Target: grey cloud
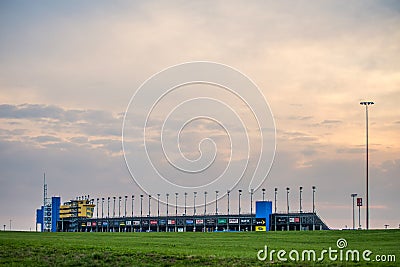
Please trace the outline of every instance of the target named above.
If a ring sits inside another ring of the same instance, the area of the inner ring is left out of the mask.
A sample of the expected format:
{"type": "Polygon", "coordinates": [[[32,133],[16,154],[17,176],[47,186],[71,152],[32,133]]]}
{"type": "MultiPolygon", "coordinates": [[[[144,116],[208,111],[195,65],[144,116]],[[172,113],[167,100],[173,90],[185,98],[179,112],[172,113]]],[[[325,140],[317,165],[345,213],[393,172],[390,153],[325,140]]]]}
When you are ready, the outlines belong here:
{"type": "Polygon", "coordinates": [[[61,140],[60,138],[52,136],[38,136],[36,137],[32,137],[31,140],[41,143],[54,142],[60,142],[61,140]]]}

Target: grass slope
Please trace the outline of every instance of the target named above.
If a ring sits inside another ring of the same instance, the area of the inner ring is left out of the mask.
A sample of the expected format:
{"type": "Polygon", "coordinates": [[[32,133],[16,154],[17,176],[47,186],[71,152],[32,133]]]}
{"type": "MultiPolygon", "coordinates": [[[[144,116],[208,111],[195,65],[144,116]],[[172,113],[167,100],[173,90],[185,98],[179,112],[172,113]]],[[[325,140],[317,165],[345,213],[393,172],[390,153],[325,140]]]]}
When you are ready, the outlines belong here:
{"type": "Polygon", "coordinates": [[[255,232],[227,233],[45,233],[23,232],[0,232],[0,265],[27,266],[160,266],[275,266],[399,266],[400,256],[400,230],[374,230],[372,231],[326,231],[304,232],[271,232],[267,233],[255,232]],[[279,250],[284,249],[288,252],[294,248],[300,252],[306,249],[313,249],[317,252],[330,247],[337,250],[336,241],[340,238],[346,238],[348,245],[346,249],[357,249],[361,251],[368,249],[373,252],[371,259],[377,254],[388,255],[395,254],[397,262],[386,263],[368,262],[344,262],[336,261],[332,263],[326,255],[324,262],[301,261],[297,262],[261,261],[257,260],[257,252],[266,245],[271,249],[279,250]]]}

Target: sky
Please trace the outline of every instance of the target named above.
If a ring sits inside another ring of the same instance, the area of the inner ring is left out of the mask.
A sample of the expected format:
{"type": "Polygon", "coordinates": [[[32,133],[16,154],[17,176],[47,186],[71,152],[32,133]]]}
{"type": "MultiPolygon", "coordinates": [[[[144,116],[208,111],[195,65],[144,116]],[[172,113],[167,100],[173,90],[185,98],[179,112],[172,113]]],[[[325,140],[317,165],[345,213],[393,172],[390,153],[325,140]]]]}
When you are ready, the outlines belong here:
{"type": "MultiPolygon", "coordinates": [[[[157,73],[171,66],[194,61],[216,62],[240,71],[258,87],[273,117],[276,147],[273,163],[262,161],[260,166],[269,172],[263,183],[254,193],[255,200],[261,200],[261,188],[266,188],[266,199],[274,199],[274,187],[278,188],[277,211],[286,211],[286,187],[290,188],[289,198],[291,211],[299,211],[299,187],[303,186],[303,210],[312,211],[312,186],[316,186],[316,211],[330,227],[339,229],[352,226],[352,192],[365,199],[365,108],[358,103],[367,99],[376,102],[369,109],[370,179],[370,228],[399,228],[400,150],[399,140],[400,122],[400,3],[396,1],[232,1],[42,1],[0,1],[0,224],[23,230],[35,229],[35,211],[43,202],[43,173],[46,173],[49,196],[62,196],[62,202],[85,194],[92,198],[146,194],[129,173],[122,149],[122,127],[125,113],[141,111],[139,104],[128,106],[130,100],[144,82],[157,73]]],[[[260,147],[259,139],[250,142],[254,148],[247,157],[242,153],[236,158],[229,158],[229,137],[240,138],[248,131],[229,127],[233,132],[228,135],[222,126],[209,120],[201,119],[185,127],[180,142],[184,156],[191,160],[218,151],[209,174],[186,180],[190,173],[184,173],[175,179],[191,184],[202,183],[220,173],[229,161],[240,172],[242,161],[248,159],[253,169],[259,155],[255,153],[260,147]],[[204,148],[201,141],[208,137],[213,138],[214,144],[206,142],[204,148]]],[[[179,104],[179,100],[198,95],[231,102],[231,108],[246,117],[250,111],[228,93],[208,85],[178,90],[167,98],[152,121],[149,130],[151,144],[147,149],[154,163],[165,167],[166,162],[159,150],[160,130],[166,114],[179,104]]],[[[152,171],[143,163],[147,158],[134,152],[143,148],[140,132],[136,137],[132,134],[126,141],[132,155],[130,169],[144,177],[151,177],[152,171]]],[[[227,119],[232,126],[239,125],[225,113],[213,108],[215,103],[208,102],[196,107],[186,106],[170,124],[182,127],[182,119],[189,114],[209,111],[222,120],[227,119]]],[[[231,188],[231,212],[237,212],[238,190],[246,188],[247,178],[230,188],[218,188],[221,192],[231,188]]],[[[242,197],[242,212],[250,212],[250,194],[244,189],[242,197]]],[[[159,192],[164,202],[166,190],[156,182],[150,182],[152,192],[159,192]]],[[[218,203],[220,211],[226,209],[227,198],[221,193],[218,203]]],[[[155,97],[150,92],[142,91],[143,104],[155,97]]],[[[243,97],[257,99],[256,91],[249,90],[243,97]]],[[[365,227],[365,207],[361,211],[361,226],[365,227]]],[[[263,128],[258,134],[271,135],[271,129],[263,128]]],[[[198,202],[204,202],[203,190],[199,189],[198,202]]],[[[206,206],[210,213],[215,209],[213,202],[206,206]]],[[[165,145],[170,147],[175,143],[169,138],[165,145]]],[[[209,189],[209,202],[214,193],[209,189]]],[[[184,201],[181,192],[178,203],[184,201]]],[[[191,192],[188,202],[192,202],[191,192]]]]}

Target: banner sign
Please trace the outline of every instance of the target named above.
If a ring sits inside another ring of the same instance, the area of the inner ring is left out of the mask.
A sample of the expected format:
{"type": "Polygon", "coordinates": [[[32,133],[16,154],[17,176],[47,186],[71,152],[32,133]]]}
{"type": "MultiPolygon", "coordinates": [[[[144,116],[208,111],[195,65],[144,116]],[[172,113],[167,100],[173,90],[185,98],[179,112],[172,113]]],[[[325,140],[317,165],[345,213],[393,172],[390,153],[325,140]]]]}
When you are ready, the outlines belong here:
{"type": "Polygon", "coordinates": [[[240,223],[243,224],[250,224],[250,219],[240,219],[240,223]]]}
{"type": "Polygon", "coordinates": [[[150,224],[153,225],[157,225],[158,221],[157,223],[157,220],[150,220],[150,224]]]}
{"type": "Polygon", "coordinates": [[[190,225],[194,223],[194,220],[192,219],[186,219],[186,224],[189,224],[190,225]]]}
{"type": "Polygon", "coordinates": [[[195,220],[196,224],[196,225],[200,225],[204,223],[204,220],[202,219],[197,219],[195,220]]]}
{"type": "Polygon", "coordinates": [[[225,218],[219,218],[218,220],[218,224],[226,224],[227,223],[227,219],[225,218]]]}
{"type": "Polygon", "coordinates": [[[168,220],[168,225],[175,225],[176,221],[175,223],[175,220],[168,220]]]}
{"type": "Polygon", "coordinates": [[[357,206],[363,206],[362,203],[362,198],[357,198],[357,206]]]}
{"type": "Polygon", "coordinates": [[[138,225],[136,226],[140,225],[140,220],[136,220],[132,221],[133,226],[134,225],[138,225]]]}
{"type": "Polygon", "coordinates": [[[215,220],[213,219],[206,219],[206,224],[210,224],[208,225],[212,224],[215,224],[215,220]]]}
{"type": "Polygon", "coordinates": [[[232,224],[238,224],[239,220],[237,219],[229,219],[229,223],[232,224]]]}
{"type": "Polygon", "coordinates": [[[256,231],[266,231],[266,226],[257,226],[255,227],[256,231]]]}
{"type": "Polygon", "coordinates": [[[266,226],[266,219],[264,218],[256,218],[256,226],[266,226]]]}

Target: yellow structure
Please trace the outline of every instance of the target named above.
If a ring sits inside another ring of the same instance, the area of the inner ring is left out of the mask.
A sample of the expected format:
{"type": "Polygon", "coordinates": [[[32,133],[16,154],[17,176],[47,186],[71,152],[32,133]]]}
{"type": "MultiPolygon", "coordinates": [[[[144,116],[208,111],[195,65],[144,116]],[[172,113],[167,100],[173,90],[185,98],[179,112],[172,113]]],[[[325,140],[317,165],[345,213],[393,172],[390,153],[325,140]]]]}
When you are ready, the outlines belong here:
{"type": "Polygon", "coordinates": [[[88,200],[72,200],[68,202],[66,202],[60,206],[60,219],[72,218],[74,217],[91,218],[93,217],[93,213],[95,205],[93,204],[88,200]]]}

